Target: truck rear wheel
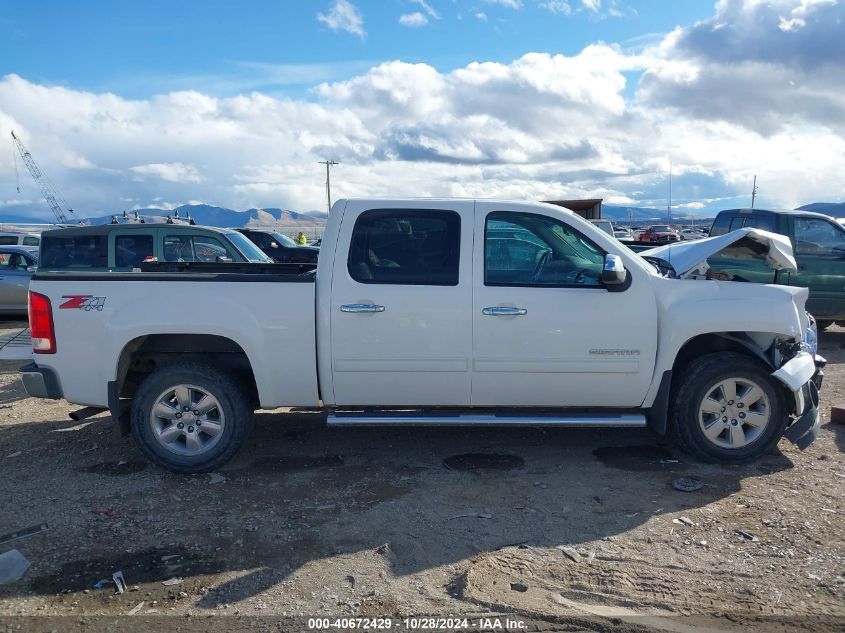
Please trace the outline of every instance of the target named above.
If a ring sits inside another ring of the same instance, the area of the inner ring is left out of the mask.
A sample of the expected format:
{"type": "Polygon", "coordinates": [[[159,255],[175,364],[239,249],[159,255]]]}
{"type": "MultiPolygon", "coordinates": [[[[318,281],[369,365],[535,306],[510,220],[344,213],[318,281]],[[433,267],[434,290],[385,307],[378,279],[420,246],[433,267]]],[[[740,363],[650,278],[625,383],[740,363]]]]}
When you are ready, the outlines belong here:
{"type": "Polygon", "coordinates": [[[670,422],[672,436],[685,450],[704,460],[728,463],[740,463],[752,461],[771,451],[780,439],[788,421],[783,390],[771,376],[769,368],[760,360],[744,354],[732,352],[720,352],[701,356],[690,363],[681,373],[673,393],[670,422]]]}
{"type": "Polygon", "coordinates": [[[172,471],[182,473],[196,473],[214,470],[226,463],[237,451],[252,425],[253,413],[243,386],[229,374],[204,364],[188,362],[168,366],[152,372],[140,386],[132,402],[131,421],[133,434],[140,448],[148,459],[172,471]]]}

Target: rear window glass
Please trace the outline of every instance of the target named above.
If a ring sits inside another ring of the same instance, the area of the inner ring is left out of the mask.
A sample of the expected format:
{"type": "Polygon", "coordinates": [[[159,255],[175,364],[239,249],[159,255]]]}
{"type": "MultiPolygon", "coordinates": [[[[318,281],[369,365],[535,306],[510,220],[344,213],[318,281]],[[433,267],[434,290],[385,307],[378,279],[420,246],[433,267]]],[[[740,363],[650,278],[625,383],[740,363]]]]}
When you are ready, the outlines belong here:
{"type": "Polygon", "coordinates": [[[0,236],[0,245],[16,245],[18,242],[18,238],[15,236],[0,236]]]}
{"type": "Polygon", "coordinates": [[[52,235],[46,235],[42,237],[41,252],[41,268],[48,269],[74,269],[107,268],[108,262],[108,255],[107,236],[103,235],[72,236],[52,235]]]}
{"type": "Polygon", "coordinates": [[[28,246],[38,246],[40,243],[40,238],[32,236],[26,236],[23,240],[23,245],[28,246]]]}
{"type": "Polygon", "coordinates": [[[459,272],[460,216],[456,212],[440,210],[373,210],[362,213],[357,220],[353,232],[347,265],[350,276],[359,283],[368,284],[439,285],[457,285],[459,272]]]}
{"type": "Polygon", "coordinates": [[[722,214],[717,217],[712,226],[709,234],[711,237],[723,235],[729,232],[729,228],[731,220],[730,216],[726,214],[722,214]]]}

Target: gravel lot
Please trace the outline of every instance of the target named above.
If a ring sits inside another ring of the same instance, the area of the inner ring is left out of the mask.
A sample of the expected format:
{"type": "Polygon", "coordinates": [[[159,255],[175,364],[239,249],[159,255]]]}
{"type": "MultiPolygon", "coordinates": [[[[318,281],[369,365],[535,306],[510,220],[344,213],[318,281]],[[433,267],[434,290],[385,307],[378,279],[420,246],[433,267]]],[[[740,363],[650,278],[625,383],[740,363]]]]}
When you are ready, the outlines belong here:
{"type": "MultiPolygon", "coordinates": [[[[823,426],[820,437],[804,454],[782,440],[779,451],[750,466],[722,467],[697,463],[644,430],[325,429],[321,413],[282,410],[259,413],[254,433],[236,459],[215,475],[177,476],[146,464],[130,439],[120,437],[107,414],[79,423],[69,420],[70,404],[27,399],[15,372],[20,363],[0,363],[0,535],[46,521],[50,529],[0,548],[17,548],[33,563],[21,581],[0,586],[0,630],[129,630],[127,613],[134,612],[132,630],[304,630],[307,616],[358,616],[459,615],[474,618],[498,616],[527,623],[531,630],[714,630],[845,630],[845,426],[828,423],[830,404],[845,403],[845,329],[833,328],[821,336],[822,352],[829,360],[822,397],[823,426]],[[673,490],[670,481],[685,474],[701,477],[706,486],[692,494],[673,490]],[[130,590],[117,595],[111,582],[98,589],[94,585],[121,569],[130,590]]],[[[0,329],[19,325],[6,318],[0,329]]]]}

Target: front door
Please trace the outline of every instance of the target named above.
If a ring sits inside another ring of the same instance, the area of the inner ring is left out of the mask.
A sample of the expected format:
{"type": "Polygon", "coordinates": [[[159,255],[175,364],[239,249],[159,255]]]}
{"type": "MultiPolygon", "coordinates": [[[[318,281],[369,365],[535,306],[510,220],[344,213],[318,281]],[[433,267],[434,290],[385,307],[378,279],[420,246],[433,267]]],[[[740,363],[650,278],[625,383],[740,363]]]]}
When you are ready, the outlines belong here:
{"type": "Polygon", "coordinates": [[[471,328],[473,209],[472,202],[403,204],[403,208],[370,210],[349,202],[343,219],[337,244],[348,245],[348,252],[337,251],[332,272],[330,309],[332,380],[336,405],[469,405],[470,397],[471,328]]]}
{"type": "Polygon", "coordinates": [[[790,283],[797,286],[809,287],[810,292],[806,309],[818,319],[845,318],[845,230],[835,222],[820,218],[798,216],[793,219],[794,251],[798,271],[790,276],[790,283]]]}
{"type": "Polygon", "coordinates": [[[605,251],[585,235],[589,228],[584,221],[564,213],[544,215],[532,210],[510,210],[494,203],[478,203],[476,210],[477,220],[474,262],[473,338],[474,342],[472,404],[478,406],[511,405],[521,406],[572,407],[590,406],[633,407],[641,405],[651,382],[656,353],[657,321],[656,304],[647,271],[631,266],[631,285],[605,287],[601,281],[605,251]]]}

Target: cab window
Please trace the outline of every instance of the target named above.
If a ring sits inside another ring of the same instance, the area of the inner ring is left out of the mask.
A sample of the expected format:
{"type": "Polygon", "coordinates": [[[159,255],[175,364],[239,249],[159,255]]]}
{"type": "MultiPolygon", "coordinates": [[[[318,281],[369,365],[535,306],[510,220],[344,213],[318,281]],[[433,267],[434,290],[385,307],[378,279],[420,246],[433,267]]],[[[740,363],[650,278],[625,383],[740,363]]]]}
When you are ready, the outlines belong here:
{"type": "Polygon", "coordinates": [[[845,231],[831,222],[817,218],[798,218],[794,219],[795,233],[795,254],[830,254],[835,253],[840,255],[845,253],[845,231]]]}
{"type": "Polygon", "coordinates": [[[115,243],[114,248],[115,266],[119,268],[136,268],[148,258],[152,258],[153,254],[153,235],[119,235],[115,237],[115,243]]]}
{"type": "Polygon", "coordinates": [[[495,286],[600,287],[605,253],[589,239],[571,227],[552,218],[531,213],[495,212],[487,216],[485,227],[485,264],[484,277],[485,285],[495,286]]]}
{"type": "Polygon", "coordinates": [[[165,235],[163,246],[165,262],[216,262],[220,256],[236,260],[232,252],[219,240],[214,236],[181,234],[175,234],[165,235]]]}
{"type": "Polygon", "coordinates": [[[30,265],[25,256],[19,253],[0,253],[0,269],[5,270],[25,270],[30,265]]]}
{"type": "Polygon", "coordinates": [[[40,238],[33,236],[24,236],[22,244],[25,246],[40,246],[40,238]]]}
{"type": "Polygon", "coordinates": [[[367,210],[355,221],[347,264],[349,275],[357,282],[367,284],[434,285],[456,286],[459,280],[460,234],[460,216],[453,211],[437,210],[367,210]]]}

